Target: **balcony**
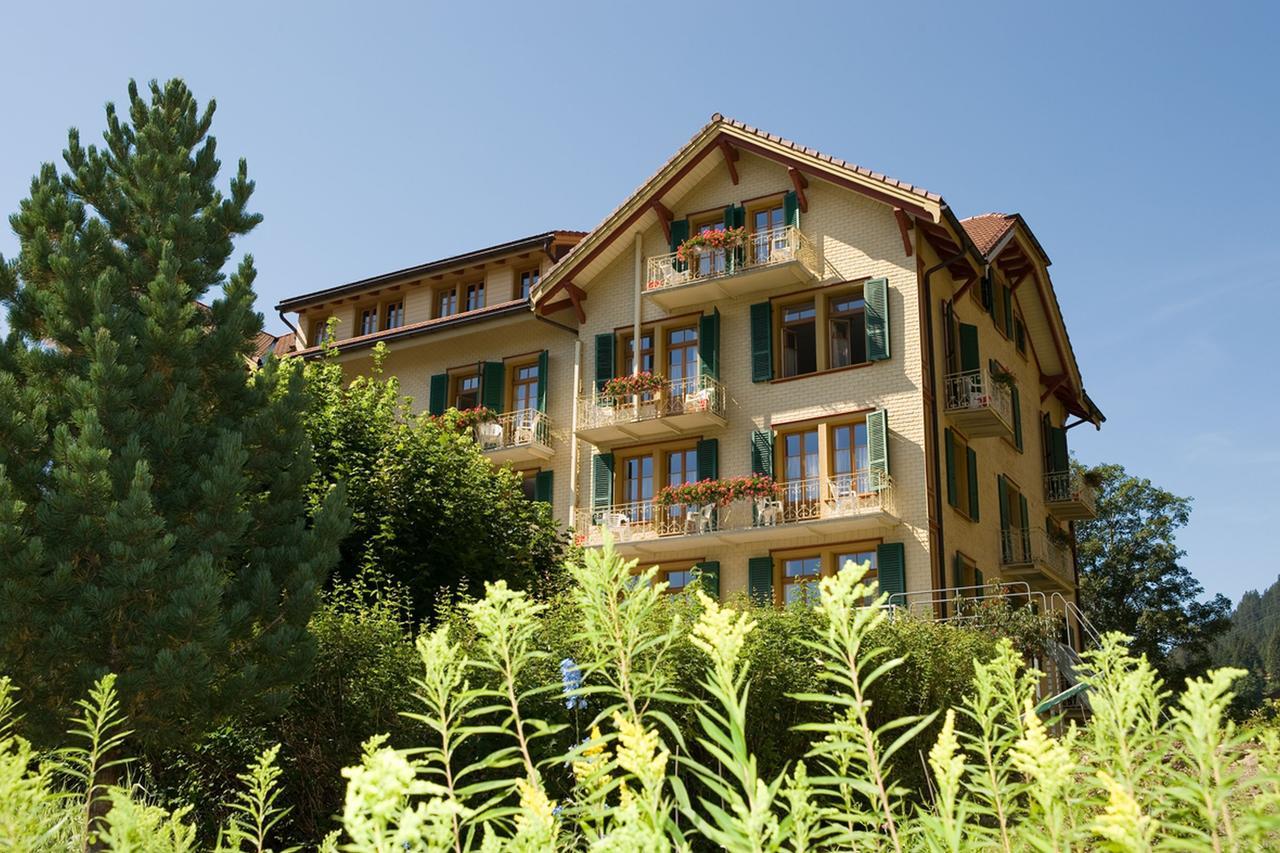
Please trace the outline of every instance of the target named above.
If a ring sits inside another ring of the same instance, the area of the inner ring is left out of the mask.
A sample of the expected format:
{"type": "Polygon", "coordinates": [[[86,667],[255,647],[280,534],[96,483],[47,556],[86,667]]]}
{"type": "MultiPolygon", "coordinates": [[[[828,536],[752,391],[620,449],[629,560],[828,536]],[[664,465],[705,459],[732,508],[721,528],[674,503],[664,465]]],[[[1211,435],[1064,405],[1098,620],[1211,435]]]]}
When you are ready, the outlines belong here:
{"type": "Polygon", "coordinates": [[[1068,590],[1075,587],[1072,557],[1069,548],[1051,540],[1046,531],[1039,529],[1012,529],[1001,531],[1001,575],[1008,577],[1023,577],[1040,580],[1068,590]]]}
{"type": "Polygon", "coordinates": [[[694,254],[686,261],[680,261],[675,252],[648,258],[644,295],[666,311],[700,306],[716,300],[762,293],[784,285],[814,284],[822,277],[815,249],[798,227],[789,225],[748,235],[745,244],[736,249],[713,249],[694,254]]]}
{"type": "Polygon", "coordinates": [[[855,534],[897,525],[891,477],[876,470],[783,483],[778,497],[735,502],[726,506],[657,506],[651,502],[621,504],[603,508],[580,510],[575,520],[579,543],[589,546],[601,545],[607,532],[623,554],[658,554],[698,548],[706,544],[721,544],[794,542],[798,544],[842,541],[855,534]]]}
{"type": "Polygon", "coordinates": [[[1081,475],[1074,471],[1065,471],[1045,474],[1045,496],[1047,509],[1053,517],[1061,521],[1070,521],[1089,520],[1097,518],[1096,495],[1094,488],[1085,482],[1081,475]]]}
{"type": "Polygon", "coordinates": [[[1014,438],[1012,393],[1006,385],[996,382],[989,371],[979,370],[952,374],[945,378],[944,405],[947,417],[968,437],[995,437],[1014,438]]]}
{"type": "Polygon", "coordinates": [[[603,449],[621,443],[697,434],[725,426],[726,395],[723,386],[716,380],[707,376],[697,376],[686,379],[666,381],[659,389],[649,394],[633,395],[620,398],[593,393],[579,397],[576,437],[603,449]]]}
{"type": "Polygon", "coordinates": [[[552,457],[550,419],[542,412],[531,408],[499,414],[497,421],[486,421],[475,426],[475,435],[477,443],[494,464],[543,462],[552,457]]]}

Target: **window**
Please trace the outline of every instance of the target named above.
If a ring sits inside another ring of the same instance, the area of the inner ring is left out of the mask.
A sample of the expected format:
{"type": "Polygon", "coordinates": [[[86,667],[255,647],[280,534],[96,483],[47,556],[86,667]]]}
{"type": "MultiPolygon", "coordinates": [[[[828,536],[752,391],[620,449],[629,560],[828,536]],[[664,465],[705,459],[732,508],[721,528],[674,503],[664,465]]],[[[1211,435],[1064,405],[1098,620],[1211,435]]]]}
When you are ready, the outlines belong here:
{"type": "Polygon", "coordinates": [[[872,491],[871,484],[868,480],[869,463],[866,426],[864,422],[832,426],[830,437],[831,469],[837,488],[841,493],[866,493],[872,491]]]}
{"type": "Polygon", "coordinates": [[[784,501],[793,507],[797,518],[809,518],[817,515],[820,490],[820,479],[818,428],[782,434],[783,456],[782,478],[784,490],[784,501]]]}
{"type": "Polygon", "coordinates": [[[808,584],[816,584],[822,573],[822,559],[820,555],[784,559],[782,565],[782,577],[783,603],[790,604],[798,600],[807,600],[810,594],[816,595],[816,590],[805,590],[808,584]]]}
{"type": "Polygon", "coordinates": [[[768,263],[775,248],[786,248],[786,232],[782,230],[785,223],[785,211],[782,203],[771,203],[765,206],[751,209],[749,216],[751,231],[750,243],[752,255],[751,263],[768,263]]]}
{"type": "Polygon", "coordinates": [[[782,328],[781,332],[782,350],[782,377],[788,377],[817,372],[816,331],[816,313],[814,301],[809,301],[783,307],[782,312],[782,328]]]}
{"type": "Polygon", "coordinates": [[[477,310],[485,306],[485,284],[482,282],[465,285],[465,311],[470,311],[477,310]]]}
{"type": "MultiPolygon", "coordinates": [[[[698,255],[696,265],[692,271],[695,276],[705,276],[723,274],[726,268],[726,253],[722,250],[709,250],[698,255]]],[[[712,231],[725,231],[724,220],[716,221],[709,219],[700,224],[691,224],[691,234],[697,234],[712,231]]]]}
{"type": "Polygon", "coordinates": [[[314,321],[311,328],[311,335],[308,341],[313,345],[318,345],[334,339],[335,335],[329,328],[329,322],[331,318],[325,318],[314,321]]]}
{"type": "Polygon", "coordinates": [[[458,299],[457,290],[453,288],[449,288],[438,291],[436,295],[436,317],[439,318],[447,317],[457,313],[458,299]]]}
{"type": "Polygon", "coordinates": [[[968,588],[965,595],[981,595],[984,590],[976,590],[972,588],[983,586],[984,580],[982,572],[978,570],[975,562],[965,554],[957,552],[954,559],[953,568],[952,587],[959,589],[968,588]]]}
{"type": "MultiPolygon", "coordinates": [[[[641,332],[640,343],[640,354],[639,371],[644,372],[652,372],[654,368],[654,338],[652,330],[645,330],[641,332]]],[[[633,369],[635,354],[635,340],[633,334],[628,333],[623,335],[624,345],[621,349],[623,363],[619,368],[619,375],[630,375],[633,369]]]]}
{"type": "Polygon", "coordinates": [[[1015,314],[1014,321],[1014,331],[1015,345],[1018,352],[1025,356],[1027,352],[1026,330],[1021,316],[1015,314]]]}
{"type": "Polygon", "coordinates": [[[394,329],[404,325],[405,318],[404,311],[404,302],[401,300],[387,303],[384,310],[384,329],[394,329]]]}
{"type": "Polygon", "coordinates": [[[651,521],[653,509],[651,503],[655,493],[655,458],[652,453],[625,458],[620,470],[622,503],[632,505],[626,510],[632,522],[651,521]]]}
{"type": "Polygon", "coordinates": [[[835,368],[867,362],[865,324],[865,303],[861,296],[849,294],[830,298],[828,304],[829,350],[829,368],[835,368]]]}
{"type": "Polygon", "coordinates": [[[1011,294],[1007,285],[996,281],[994,288],[994,300],[992,308],[992,315],[997,329],[1008,338],[1011,320],[1009,315],[1011,294]]]}
{"type": "Polygon", "coordinates": [[[363,335],[371,334],[378,331],[378,310],[376,306],[371,306],[360,310],[358,334],[363,335]]]}
{"type": "Polygon", "coordinates": [[[467,374],[460,374],[452,377],[453,385],[453,405],[456,409],[461,410],[477,408],[480,403],[480,376],[477,372],[467,374]]]}
{"type": "Polygon", "coordinates": [[[1031,562],[1031,546],[1028,525],[1029,521],[1026,500],[1017,485],[1002,475],[998,479],[998,487],[1000,495],[1002,562],[1006,564],[1019,564],[1031,562]]]}
{"type": "Polygon", "coordinates": [[[532,289],[540,282],[540,271],[537,267],[530,269],[518,272],[516,278],[516,298],[523,299],[528,299],[532,289]]]}
{"type": "Polygon", "coordinates": [[[667,378],[678,392],[697,391],[698,363],[698,333],[697,326],[667,330],[666,336],[666,348],[667,378]],[[686,387],[681,385],[687,382],[686,387]]]}
{"type": "Polygon", "coordinates": [[[510,372],[512,378],[511,411],[517,411],[538,408],[539,385],[540,381],[538,362],[515,366],[510,372]]]}
{"type": "Polygon", "coordinates": [[[695,574],[693,566],[683,569],[676,569],[660,571],[659,580],[667,581],[668,585],[666,591],[669,595],[681,592],[693,581],[695,574]]]}
{"type": "MultiPolygon", "coordinates": [[[[683,448],[665,451],[666,485],[675,486],[697,481],[697,455],[696,448],[683,448]]],[[[682,505],[674,505],[668,508],[668,515],[674,522],[683,518],[689,508],[682,505]]]]}
{"type": "Polygon", "coordinates": [[[537,476],[539,472],[537,469],[531,469],[518,472],[521,478],[521,486],[523,494],[526,500],[533,501],[537,499],[537,490],[536,486],[537,476]]]}
{"type": "MultiPolygon", "coordinates": [[[[878,580],[878,551],[873,547],[868,550],[853,550],[837,553],[832,571],[837,572],[850,562],[856,565],[869,564],[867,572],[864,576],[863,582],[869,584],[878,580]]],[[[863,599],[863,606],[871,604],[873,600],[863,599]]]]}

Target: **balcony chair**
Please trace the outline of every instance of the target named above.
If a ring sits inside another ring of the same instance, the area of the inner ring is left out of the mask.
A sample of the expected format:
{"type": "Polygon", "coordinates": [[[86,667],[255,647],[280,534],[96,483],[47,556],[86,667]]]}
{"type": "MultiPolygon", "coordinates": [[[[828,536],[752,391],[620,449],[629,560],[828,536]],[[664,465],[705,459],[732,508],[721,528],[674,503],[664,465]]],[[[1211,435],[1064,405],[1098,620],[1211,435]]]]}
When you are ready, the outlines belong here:
{"type": "Polygon", "coordinates": [[[835,512],[848,513],[856,512],[858,508],[859,496],[855,486],[855,480],[850,474],[836,478],[829,482],[830,501],[835,512]]]}
{"type": "Polygon", "coordinates": [[[485,422],[477,425],[476,429],[479,442],[482,448],[486,450],[502,448],[503,428],[500,422],[485,422]]]}
{"type": "Polygon", "coordinates": [[[698,509],[690,509],[685,515],[685,532],[699,534],[709,532],[714,529],[716,504],[710,503],[698,509]]]}
{"type": "Polygon", "coordinates": [[[774,526],[783,520],[784,514],[783,504],[781,500],[761,497],[755,500],[756,526],[774,526]]]}
{"type": "Polygon", "coordinates": [[[709,410],[711,398],[711,389],[704,388],[699,390],[686,393],[683,399],[683,412],[704,412],[709,410]]]}
{"type": "Polygon", "coordinates": [[[537,440],[536,429],[536,415],[529,412],[524,412],[517,417],[513,424],[513,444],[519,446],[533,444],[537,440]]]}
{"type": "Polygon", "coordinates": [[[630,536],[630,517],[624,512],[607,512],[602,515],[602,525],[610,534],[614,541],[621,542],[628,541],[630,536]]]}

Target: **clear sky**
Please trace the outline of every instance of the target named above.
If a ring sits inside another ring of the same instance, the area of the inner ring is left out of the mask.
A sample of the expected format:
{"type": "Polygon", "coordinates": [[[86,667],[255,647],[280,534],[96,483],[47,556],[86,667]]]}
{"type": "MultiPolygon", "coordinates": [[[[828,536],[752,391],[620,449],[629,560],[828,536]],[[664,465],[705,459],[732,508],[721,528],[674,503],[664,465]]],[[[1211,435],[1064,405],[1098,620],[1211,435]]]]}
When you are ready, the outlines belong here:
{"type": "MultiPolygon", "coordinates": [[[[1206,589],[1233,597],[1276,580],[1280,567],[1270,525],[1280,522],[1280,386],[1274,356],[1280,292],[1280,164],[1280,6],[1268,3],[820,3],[264,2],[12,4],[1,15],[0,210],[14,211],[39,163],[60,156],[69,125],[98,140],[107,100],[124,101],[127,80],[183,76],[200,98],[219,101],[214,128],[224,165],[247,156],[264,222],[242,245],[257,261],[259,304],[269,329],[284,330],[272,308],[279,298],[555,228],[591,228],[717,112],[940,193],[961,217],[988,211],[1022,212],[1053,260],[1052,274],[1089,393],[1110,419],[1101,432],[1072,430],[1072,449],[1086,462],[1113,461],[1195,501],[1191,525],[1179,538],[1206,589]]],[[[17,241],[3,228],[0,251],[12,257],[17,241]]]]}

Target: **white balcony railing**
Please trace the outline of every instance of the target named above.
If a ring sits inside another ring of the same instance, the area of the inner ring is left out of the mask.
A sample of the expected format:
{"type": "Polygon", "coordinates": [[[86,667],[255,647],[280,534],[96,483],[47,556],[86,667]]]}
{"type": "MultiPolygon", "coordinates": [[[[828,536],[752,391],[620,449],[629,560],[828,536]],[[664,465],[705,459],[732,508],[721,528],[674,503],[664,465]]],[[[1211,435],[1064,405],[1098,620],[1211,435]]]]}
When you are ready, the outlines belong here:
{"type": "Polygon", "coordinates": [[[1096,517],[1096,493],[1094,488],[1085,482],[1082,476],[1076,471],[1045,473],[1045,487],[1046,501],[1050,504],[1079,504],[1089,517],[1096,517]]]}
{"type": "Polygon", "coordinates": [[[648,258],[645,291],[652,292],[688,284],[697,281],[729,276],[756,269],[798,262],[816,276],[818,269],[816,253],[812,245],[798,227],[787,225],[748,235],[744,245],[736,248],[695,251],[685,261],[681,261],[675,252],[648,258]]]}
{"type": "Polygon", "coordinates": [[[788,525],[831,519],[878,515],[893,512],[893,489],[891,477],[881,471],[863,471],[855,473],[781,483],[778,497],[735,502],[727,506],[675,506],[659,507],[650,502],[636,502],[578,511],[575,527],[583,545],[602,544],[606,532],[617,542],[633,542],[666,537],[767,529],[788,525]]]}
{"type": "Polygon", "coordinates": [[[1010,529],[1001,531],[1001,567],[1029,567],[1040,566],[1046,568],[1060,579],[1071,581],[1073,577],[1071,552],[1067,548],[1050,539],[1045,530],[1037,529],[1010,529]]]}
{"type": "Polygon", "coordinates": [[[1013,424],[1013,405],[1011,391],[1007,386],[994,380],[989,370],[975,370],[948,375],[945,380],[945,411],[950,412],[980,412],[986,410],[992,411],[1002,419],[1007,427],[1013,424]]]}
{"type": "Polygon", "coordinates": [[[545,413],[535,409],[523,409],[500,414],[496,420],[478,424],[475,428],[476,440],[483,450],[488,452],[535,446],[550,447],[551,441],[551,427],[550,420],[545,413]]]}
{"type": "Polygon", "coordinates": [[[705,414],[723,418],[725,413],[726,394],[720,382],[708,376],[698,375],[683,379],[667,381],[654,393],[621,397],[606,396],[596,392],[579,397],[578,429],[583,430],[612,426],[663,417],[682,415],[705,414]]]}

